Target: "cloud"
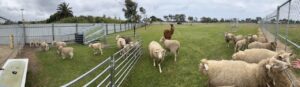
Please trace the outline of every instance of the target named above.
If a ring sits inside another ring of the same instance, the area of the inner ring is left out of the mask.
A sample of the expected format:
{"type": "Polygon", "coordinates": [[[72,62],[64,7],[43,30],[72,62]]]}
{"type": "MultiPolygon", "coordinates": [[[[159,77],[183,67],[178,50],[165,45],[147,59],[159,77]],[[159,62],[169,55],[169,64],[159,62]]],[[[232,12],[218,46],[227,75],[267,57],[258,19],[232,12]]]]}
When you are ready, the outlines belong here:
{"type": "MultiPolygon", "coordinates": [[[[164,15],[181,13],[185,14],[189,16],[195,16],[199,17],[206,16],[221,18],[231,18],[235,17],[240,18],[252,17],[261,16],[265,16],[268,14],[273,12],[279,4],[280,4],[287,0],[134,0],[141,6],[145,8],[148,16],[154,15],[159,17],[163,17],[164,15]]],[[[25,9],[24,12],[24,16],[26,20],[43,20],[47,18],[56,11],[57,5],[62,2],[68,2],[72,8],[74,15],[78,16],[83,15],[102,16],[104,14],[108,16],[115,17],[113,16],[124,18],[124,14],[122,10],[124,4],[124,0],[0,0],[0,16],[16,21],[21,20],[21,8],[25,9]]]]}

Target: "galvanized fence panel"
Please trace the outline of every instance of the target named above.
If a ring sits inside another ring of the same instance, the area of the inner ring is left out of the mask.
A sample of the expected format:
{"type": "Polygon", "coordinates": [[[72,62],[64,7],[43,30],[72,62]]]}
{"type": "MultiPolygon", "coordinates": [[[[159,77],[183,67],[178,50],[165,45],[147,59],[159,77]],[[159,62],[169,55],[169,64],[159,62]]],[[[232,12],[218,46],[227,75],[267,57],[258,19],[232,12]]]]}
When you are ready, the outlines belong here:
{"type": "Polygon", "coordinates": [[[132,69],[141,56],[142,54],[142,41],[138,40],[137,41],[137,45],[136,43],[133,47],[125,48],[124,48],[118,51],[111,56],[106,59],[98,64],[98,65],[94,67],[85,73],[81,75],[73,80],[61,86],[63,87],[67,87],[81,82],[82,84],[81,80],[85,78],[91,78],[87,81],[83,82],[83,87],[93,86],[93,84],[98,87],[108,86],[111,87],[118,87],[121,85],[132,69]],[[104,68],[101,69],[101,72],[96,72],[100,67],[104,67],[104,68]],[[93,73],[99,73],[95,75],[97,76],[92,76],[92,78],[90,74],[93,73]],[[106,68],[104,64],[105,64],[109,64],[106,68]]]}
{"type": "Polygon", "coordinates": [[[261,28],[269,32],[274,35],[275,39],[275,40],[279,40],[284,43],[285,43],[285,51],[288,45],[289,46],[295,48],[300,48],[300,40],[299,36],[300,30],[300,1],[298,0],[288,0],[282,4],[279,6],[278,6],[276,11],[266,16],[262,21],[261,28]]]}

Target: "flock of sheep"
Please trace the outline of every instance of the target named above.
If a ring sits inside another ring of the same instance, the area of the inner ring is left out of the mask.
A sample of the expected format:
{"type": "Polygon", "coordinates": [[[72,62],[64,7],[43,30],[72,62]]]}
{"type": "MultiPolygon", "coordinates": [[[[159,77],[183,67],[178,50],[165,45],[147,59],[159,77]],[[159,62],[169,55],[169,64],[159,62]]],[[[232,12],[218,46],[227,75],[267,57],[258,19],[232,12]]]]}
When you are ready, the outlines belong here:
{"type": "Polygon", "coordinates": [[[212,60],[202,59],[199,67],[200,73],[208,77],[208,83],[210,87],[221,87],[225,86],[232,87],[287,87],[294,86],[298,85],[296,80],[290,69],[291,64],[289,59],[294,55],[288,52],[282,51],[276,51],[276,42],[267,42],[265,37],[260,30],[257,35],[249,35],[245,36],[241,35],[235,35],[231,33],[226,32],[224,36],[225,36],[225,41],[228,43],[227,48],[231,42],[234,46],[234,52],[237,52],[232,55],[232,60],[212,60]]]}
{"type": "Polygon", "coordinates": [[[174,32],[174,27],[172,23],[171,26],[170,24],[171,28],[172,29],[166,29],[163,34],[165,35],[159,39],[161,40],[159,42],[155,41],[151,41],[148,46],[148,48],[150,56],[153,60],[153,66],[156,66],[157,63],[159,70],[160,73],[162,73],[161,66],[161,64],[164,60],[165,55],[166,57],[166,53],[167,51],[173,54],[174,54],[174,61],[176,62],[178,54],[179,54],[180,42],[177,40],[172,40],[171,38],[174,32]],[[160,43],[163,45],[162,47],[160,44],[160,43]]]}
{"type": "MultiPolygon", "coordinates": [[[[67,43],[66,42],[58,41],[60,42],[53,41],[52,44],[53,47],[57,49],[57,53],[64,59],[67,57],[71,58],[72,59],[74,55],[74,48],[72,47],[67,47],[67,43]]],[[[125,52],[130,51],[128,50],[139,43],[137,42],[132,41],[130,37],[128,37],[117,35],[116,38],[116,42],[118,49],[125,49],[123,50],[122,50],[122,54],[127,53],[125,52]]],[[[88,46],[92,49],[94,53],[92,54],[96,55],[99,54],[103,55],[103,50],[101,49],[105,47],[104,46],[102,43],[97,42],[95,43],[90,43],[88,46]]],[[[41,42],[35,41],[31,41],[29,44],[30,48],[31,47],[41,48],[42,51],[47,51],[49,50],[49,46],[47,42],[45,41],[41,42]]]]}

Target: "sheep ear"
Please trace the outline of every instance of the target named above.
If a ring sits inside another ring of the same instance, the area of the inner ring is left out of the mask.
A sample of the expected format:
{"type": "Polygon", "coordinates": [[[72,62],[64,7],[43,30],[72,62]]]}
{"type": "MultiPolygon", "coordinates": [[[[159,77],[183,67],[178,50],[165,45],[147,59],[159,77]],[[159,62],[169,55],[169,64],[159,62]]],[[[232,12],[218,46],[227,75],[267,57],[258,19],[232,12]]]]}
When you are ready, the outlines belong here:
{"type": "Polygon", "coordinates": [[[265,65],[265,67],[269,70],[270,70],[272,66],[269,64],[265,65]]]}

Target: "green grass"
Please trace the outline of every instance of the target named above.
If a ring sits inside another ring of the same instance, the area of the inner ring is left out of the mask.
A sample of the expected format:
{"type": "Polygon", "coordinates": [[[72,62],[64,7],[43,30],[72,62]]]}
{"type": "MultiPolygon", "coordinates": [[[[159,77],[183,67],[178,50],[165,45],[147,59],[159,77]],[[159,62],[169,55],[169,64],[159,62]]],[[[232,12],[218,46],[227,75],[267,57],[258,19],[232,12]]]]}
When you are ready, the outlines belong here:
{"type": "MultiPolygon", "coordinates": [[[[143,41],[143,49],[144,53],[140,59],[137,63],[134,68],[125,81],[122,86],[125,87],[202,87],[207,86],[207,78],[199,74],[198,69],[198,65],[201,59],[205,58],[210,59],[230,59],[233,52],[233,47],[227,48],[224,39],[223,33],[230,30],[230,24],[225,24],[222,23],[218,24],[195,24],[191,26],[189,25],[175,25],[176,30],[173,36],[173,38],[180,41],[181,43],[180,53],[176,63],[174,59],[173,55],[168,55],[165,59],[162,65],[162,73],[159,73],[157,67],[153,67],[151,58],[150,59],[147,47],[150,41],[154,40],[158,41],[162,35],[163,30],[170,27],[167,25],[152,25],[145,30],[144,28],[138,29],[137,32],[141,37],[143,41]]],[[[56,54],[54,49],[52,49],[48,52],[38,52],[38,60],[41,66],[41,69],[39,73],[33,75],[29,73],[28,77],[33,77],[33,79],[26,80],[31,83],[35,83],[34,85],[39,87],[43,86],[52,87],[56,87],[61,85],[77,77],[93,67],[112,54],[117,51],[114,38],[116,34],[113,34],[107,37],[108,44],[110,44],[110,47],[104,49],[104,55],[100,56],[96,56],[92,55],[92,50],[85,46],[77,44],[68,45],[75,48],[75,55],[74,59],[67,59],[63,60],[56,54]]],[[[239,24],[239,28],[236,33],[245,35],[250,34],[255,34],[257,31],[258,25],[254,24],[239,24]]],[[[124,35],[133,34],[133,30],[129,30],[129,31],[118,33],[124,35]]],[[[33,86],[33,84],[27,84],[28,87],[33,86]]],[[[100,72],[103,69],[99,69],[100,72]]]]}

